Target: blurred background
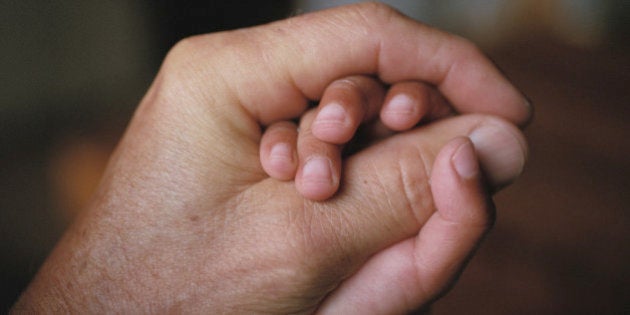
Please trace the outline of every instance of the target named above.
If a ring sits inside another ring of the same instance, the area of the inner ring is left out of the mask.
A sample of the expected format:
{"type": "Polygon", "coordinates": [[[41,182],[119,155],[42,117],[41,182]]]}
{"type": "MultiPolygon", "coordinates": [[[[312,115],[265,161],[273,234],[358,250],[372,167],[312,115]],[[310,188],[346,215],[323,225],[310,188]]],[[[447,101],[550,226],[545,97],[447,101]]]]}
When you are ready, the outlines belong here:
{"type": "MultiPolygon", "coordinates": [[[[478,43],[534,102],[537,116],[526,132],[531,146],[530,162],[520,182],[497,195],[498,222],[454,290],[434,306],[433,314],[630,314],[630,158],[630,129],[627,124],[630,95],[630,2],[625,0],[420,0],[388,2],[407,14],[435,26],[463,35],[478,43]]],[[[111,152],[169,48],[180,39],[190,35],[249,26],[352,1],[105,1],[89,0],[23,1],[0,0],[0,312],[6,311],[24,289],[69,222],[86,205],[111,152]]]]}

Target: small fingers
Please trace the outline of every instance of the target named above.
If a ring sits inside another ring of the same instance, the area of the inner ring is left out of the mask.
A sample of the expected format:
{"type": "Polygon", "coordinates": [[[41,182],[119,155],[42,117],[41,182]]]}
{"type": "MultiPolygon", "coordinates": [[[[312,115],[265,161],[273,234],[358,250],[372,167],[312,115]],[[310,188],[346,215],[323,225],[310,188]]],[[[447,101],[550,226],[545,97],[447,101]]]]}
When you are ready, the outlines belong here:
{"type": "Polygon", "coordinates": [[[261,139],[260,152],[260,161],[264,170],[270,177],[281,180],[291,180],[295,176],[298,164],[296,146],[298,134],[296,125],[287,121],[282,121],[270,125],[265,131],[261,139]]]}
{"type": "Polygon", "coordinates": [[[425,83],[409,81],[394,84],[385,95],[385,88],[379,81],[368,76],[352,76],[332,82],[326,89],[319,107],[302,120],[301,125],[302,132],[298,135],[295,125],[289,122],[275,123],[266,130],[261,143],[260,159],[266,173],[273,178],[284,180],[294,179],[299,168],[301,175],[296,178],[296,184],[300,192],[309,199],[322,200],[331,196],[337,191],[341,169],[340,155],[341,147],[337,146],[348,142],[355,136],[359,125],[374,119],[380,111],[381,120],[365,129],[364,133],[370,134],[369,138],[379,139],[391,135],[392,131],[401,131],[410,129],[422,120],[431,121],[451,114],[452,110],[448,103],[435,88],[425,83]],[[298,136],[301,144],[297,146],[298,136]]]}
{"type": "Polygon", "coordinates": [[[300,174],[296,180],[296,185],[306,198],[318,200],[324,199],[333,195],[338,188],[340,169],[340,147],[336,145],[348,142],[355,134],[358,127],[362,122],[370,120],[376,117],[383,102],[385,92],[382,84],[375,79],[367,76],[351,76],[333,82],[327,87],[317,110],[312,111],[301,120],[300,144],[298,147],[298,133],[295,125],[287,121],[275,123],[267,128],[261,140],[260,155],[260,160],[264,170],[270,177],[282,180],[289,180],[295,178],[299,164],[300,174]]]}
{"type": "Polygon", "coordinates": [[[422,121],[428,122],[451,115],[455,112],[452,107],[437,89],[429,84],[417,81],[405,81],[393,84],[389,89],[384,97],[384,86],[376,79],[366,76],[354,76],[333,82],[328,86],[318,109],[317,115],[312,127],[312,132],[319,140],[335,144],[345,144],[355,135],[360,124],[371,122],[380,111],[380,121],[369,126],[367,133],[373,135],[375,139],[387,137],[395,132],[408,130],[415,126],[422,121]]]}
{"type": "Polygon", "coordinates": [[[309,111],[303,117],[300,123],[300,130],[297,142],[297,146],[299,165],[295,180],[296,188],[304,197],[314,200],[323,200],[328,198],[335,194],[339,186],[341,167],[341,148],[337,145],[325,142],[318,139],[312,133],[311,126],[316,115],[315,111],[309,111]]]}
{"type": "Polygon", "coordinates": [[[373,119],[377,114],[382,104],[385,94],[383,85],[377,80],[368,76],[352,76],[339,80],[335,81],[328,86],[325,91],[317,111],[316,117],[312,125],[312,132],[315,137],[323,141],[335,144],[342,144],[348,142],[354,135],[359,125],[363,122],[373,119]]]}

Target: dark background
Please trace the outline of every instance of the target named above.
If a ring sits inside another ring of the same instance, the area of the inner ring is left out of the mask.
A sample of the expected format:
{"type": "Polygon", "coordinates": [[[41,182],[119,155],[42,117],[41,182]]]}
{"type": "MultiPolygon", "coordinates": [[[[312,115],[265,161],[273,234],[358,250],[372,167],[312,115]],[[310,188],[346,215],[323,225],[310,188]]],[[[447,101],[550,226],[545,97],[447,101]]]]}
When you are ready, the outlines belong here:
{"type": "MultiPolygon", "coordinates": [[[[490,40],[473,36],[514,82],[526,92],[536,105],[536,118],[526,132],[531,146],[530,162],[521,180],[497,196],[498,223],[453,291],[433,307],[436,314],[630,314],[630,197],[628,186],[630,171],[630,129],[626,125],[630,87],[630,52],[628,44],[628,7],[621,1],[610,1],[604,32],[584,43],[560,36],[550,24],[537,23],[538,11],[523,12],[522,19],[529,19],[521,31],[490,40]]],[[[0,312],[7,310],[27,284],[74,215],[86,204],[112,149],[170,46],[185,36],[264,23],[301,12],[288,1],[144,1],[127,2],[105,1],[0,1],[0,247],[0,312]]],[[[437,25],[467,35],[449,23],[437,25]]]]}

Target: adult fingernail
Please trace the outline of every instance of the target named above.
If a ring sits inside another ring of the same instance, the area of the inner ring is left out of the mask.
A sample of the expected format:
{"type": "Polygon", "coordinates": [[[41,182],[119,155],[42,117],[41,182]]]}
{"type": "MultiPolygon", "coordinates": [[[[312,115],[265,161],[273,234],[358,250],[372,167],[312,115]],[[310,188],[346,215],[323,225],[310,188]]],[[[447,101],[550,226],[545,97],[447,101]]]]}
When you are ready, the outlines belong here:
{"type": "Polygon", "coordinates": [[[486,124],[478,127],[469,134],[469,137],[473,143],[480,164],[488,181],[496,188],[502,187],[511,183],[521,174],[526,160],[527,152],[527,148],[524,140],[515,129],[503,124],[486,124]]]}
{"type": "Polygon", "coordinates": [[[473,178],[477,176],[479,172],[479,164],[476,158],[475,152],[472,144],[468,141],[467,141],[460,146],[453,155],[451,159],[454,167],[456,171],[462,178],[467,179],[473,178]]]}
{"type": "Polygon", "coordinates": [[[332,184],[332,175],[331,164],[328,158],[321,157],[312,157],[307,161],[303,167],[302,173],[302,177],[305,182],[312,183],[321,183],[332,184]]]}
{"type": "Polygon", "coordinates": [[[522,127],[530,124],[534,118],[535,114],[535,109],[530,99],[526,97],[527,114],[527,118],[525,122],[520,126],[522,127]]]}
{"type": "Polygon", "coordinates": [[[528,96],[524,95],[524,106],[529,109],[533,108],[532,102],[528,96]]]}
{"type": "Polygon", "coordinates": [[[345,124],[346,118],[346,113],[344,109],[340,104],[334,103],[330,103],[321,108],[316,117],[314,124],[332,125],[336,125],[345,124]]]}

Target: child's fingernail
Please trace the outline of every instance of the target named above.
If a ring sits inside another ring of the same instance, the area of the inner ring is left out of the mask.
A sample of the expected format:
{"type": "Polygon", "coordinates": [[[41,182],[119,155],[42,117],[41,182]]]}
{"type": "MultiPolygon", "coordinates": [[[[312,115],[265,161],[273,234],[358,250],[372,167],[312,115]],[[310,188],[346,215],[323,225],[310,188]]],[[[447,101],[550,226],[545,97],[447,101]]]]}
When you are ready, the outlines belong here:
{"type": "Polygon", "coordinates": [[[270,161],[274,164],[281,164],[292,163],[293,155],[291,151],[291,146],[286,143],[276,143],[272,148],[270,152],[269,157],[270,161]]]}
{"type": "Polygon", "coordinates": [[[330,103],[321,108],[316,117],[314,124],[323,125],[332,125],[336,126],[345,124],[346,120],[346,112],[343,107],[339,104],[335,103],[330,103]]]}
{"type": "Polygon", "coordinates": [[[407,95],[403,94],[398,94],[391,99],[388,103],[386,108],[387,112],[392,114],[399,115],[403,115],[405,116],[413,114],[414,108],[414,102],[412,98],[407,95]]]}
{"type": "Polygon", "coordinates": [[[317,184],[320,183],[325,183],[329,185],[332,183],[332,176],[331,163],[329,159],[322,157],[311,157],[306,163],[303,167],[302,173],[302,177],[305,182],[317,184]]]}

